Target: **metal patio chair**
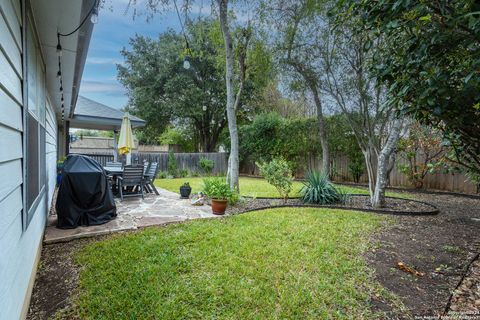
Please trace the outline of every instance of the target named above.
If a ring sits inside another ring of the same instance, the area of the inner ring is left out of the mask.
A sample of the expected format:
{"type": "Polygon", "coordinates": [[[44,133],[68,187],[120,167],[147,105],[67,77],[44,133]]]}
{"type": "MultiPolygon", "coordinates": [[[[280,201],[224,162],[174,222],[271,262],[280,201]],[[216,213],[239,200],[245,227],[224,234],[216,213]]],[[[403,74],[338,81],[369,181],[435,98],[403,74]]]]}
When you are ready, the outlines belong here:
{"type": "Polygon", "coordinates": [[[140,196],[144,199],[144,192],[145,182],[143,170],[144,170],[143,166],[125,166],[122,175],[117,178],[118,182],[118,187],[120,194],[121,199],[128,196],[140,196]],[[123,188],[127,188],[132,186],[132,191],[124,195],[124,191],[123,188]]]}
{"type": "Polygon", "coordinates": [[[157,162],[151,162],[145,174],[145,189],[149,192],[155,192],[156,195],[160,195],[154,184],[154,182],[158,173],[158,171],[159,167],[157,162]]]}

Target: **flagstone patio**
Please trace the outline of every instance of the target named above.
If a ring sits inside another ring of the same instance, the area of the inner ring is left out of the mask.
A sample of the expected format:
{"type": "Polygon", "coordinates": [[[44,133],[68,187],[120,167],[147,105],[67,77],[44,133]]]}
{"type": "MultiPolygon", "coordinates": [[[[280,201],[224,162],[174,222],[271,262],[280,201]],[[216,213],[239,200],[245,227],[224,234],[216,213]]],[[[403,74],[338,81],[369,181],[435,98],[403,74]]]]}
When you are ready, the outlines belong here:
{"type": "Polygon", "coordinates": [[[130,198],[126,198],[122,201],[116,198],[117,210],[118,216],[113,220],[103,225],[84,227],[79,227],[75,229],[60,229],[56,228],[56,224],[57,220],[54,211],[49,217],[44,239],[45,244],[60,242],[64,242],[79,238],[90,237],[123,231],[134,230],[144,227],[160,225],[194,219],[209,218],[217,218],[218,216],[211,213],[211,207],[207,205],[199,206],[192,206],[189,200],[181,199],[177,193],[158,188],[159,195],[151,194],[146,194],[144,199],[138,197],[130,198]]]}

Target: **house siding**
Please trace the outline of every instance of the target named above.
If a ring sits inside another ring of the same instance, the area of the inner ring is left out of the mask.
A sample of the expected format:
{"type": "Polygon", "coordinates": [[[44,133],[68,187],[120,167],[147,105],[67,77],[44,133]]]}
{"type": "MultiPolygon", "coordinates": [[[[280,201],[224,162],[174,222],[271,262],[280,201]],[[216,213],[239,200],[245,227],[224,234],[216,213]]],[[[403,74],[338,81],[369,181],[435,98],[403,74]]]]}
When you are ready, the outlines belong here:
{"type": "Polygon", "coordinates": [[[0,320],[9,319],[18,319],[25,316],[25,302],[28,302],[32,281],[35,273],[48,211],[50,207],[55,185],[57,149],[57,123],[54,111],[47,100],[46,115],[46,188],[26,231],[22,219],[23,199],[23,121],[22,72],[22,46],[21,31],[22,25],[20,5],[20,0],[0,0],[0,157],[0,288],[0,320]]]}

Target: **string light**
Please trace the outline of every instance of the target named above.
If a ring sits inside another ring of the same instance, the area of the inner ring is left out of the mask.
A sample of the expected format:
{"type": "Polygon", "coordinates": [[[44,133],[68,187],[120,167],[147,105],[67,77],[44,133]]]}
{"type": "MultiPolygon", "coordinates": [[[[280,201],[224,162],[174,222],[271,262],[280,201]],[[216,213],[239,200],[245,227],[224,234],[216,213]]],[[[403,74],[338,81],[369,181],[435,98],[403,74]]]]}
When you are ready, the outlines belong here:
{"type": "Polygon", "coordinates": [[[59,57],[63,56],[62,55],[62,47],[60,43],[60,33],[57,32],[57,44],[56,51],[59,57]]]}
{"type": "Polygon", "coordinates": [[[187,70],[190,69],[191,66],[189,54],[191,53],[187,37],[185,31],[184,26],[181,19],[179,11],[177,5],[176,0],[174,0],[174,6],[181,26],[181,30],[185,40],[186,46],[186,54],[184,58],[183,67],[183,68],[187,70]]]}
{"type": "Polygon", "coordinates": [[[93,5],[89,11],[76,28],[72,31],[68,33],[61,33],[57,31],[57,43],[56,50],[58,57],[58,68],[57,77],[59,80],[60,85],[59,90],[61,94],[61,105],[62,121],[65,119],[64,114],[65,116],[65,111],[63,90],[62,67],[61,59],[63,51],[61,44],[60,37],[67,37],[73,34],[79,30],[85,23],[90,16],[90,21],[94,24],[98,22],[98,7],[101,0],[95,0],[93,5]]]}
{"type": "Polygon", "coordinates": [[[187,56],[189,55],[185,56],[183,64],[183,68],[187,70],[190,69],[190,65],[191,67],[189,60],[189,56],[187,56]]]}
{"type": "Polygon", "coordinates": [[[98,23],[98,7],[97,0],[96,0],[93,8],[92,11],[90,18],[91,22],[94,24],[98,23]]]}

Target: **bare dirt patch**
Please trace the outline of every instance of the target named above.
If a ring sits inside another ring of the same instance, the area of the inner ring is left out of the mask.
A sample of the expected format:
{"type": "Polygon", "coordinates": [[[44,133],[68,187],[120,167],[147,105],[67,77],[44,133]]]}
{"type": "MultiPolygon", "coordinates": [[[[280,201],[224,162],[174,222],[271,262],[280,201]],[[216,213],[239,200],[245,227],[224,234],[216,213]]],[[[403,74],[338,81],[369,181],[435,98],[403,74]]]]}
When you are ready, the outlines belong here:
{"type": "Polygon", "coordinates": [[[480,219],[480,200],[467,197],[438,194],[420,194],[416,197],[425,201],[434,203],[440,210],[440,214],[433,216],[396,216],[393,224],[386,227],[372,238],[376,245],[367,256],[367,261],[376,271],[376,278],[385,287],[399,296],[408,310],[407,314],[394,314],[391,307],[382,303],[381,299],[374,299],[374,307],[386,311],[390,318],[407,319],[443,315],[451,294],[463,276],[470,261],[480,250],[480,219]],[[396,268],[399,261],[421,272],[425,276],[416,276],[396,268]]]}

